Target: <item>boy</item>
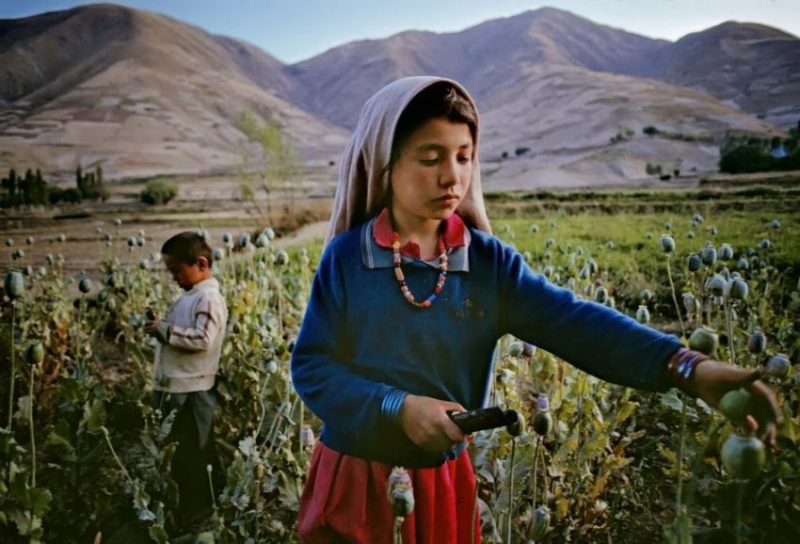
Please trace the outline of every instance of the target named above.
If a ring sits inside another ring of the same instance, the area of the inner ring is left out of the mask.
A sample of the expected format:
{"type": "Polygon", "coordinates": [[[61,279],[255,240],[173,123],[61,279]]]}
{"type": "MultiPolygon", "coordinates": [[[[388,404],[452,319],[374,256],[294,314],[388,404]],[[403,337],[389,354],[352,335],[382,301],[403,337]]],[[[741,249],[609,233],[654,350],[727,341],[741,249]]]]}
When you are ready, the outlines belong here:
{"type": "Polygon", "coordinates": [[[172,475],[179,488],[179,524],[184,525],[205,517],[213,503],[208,480],[207,465],[213,466],[215,479],[222,476],[213,446],[212,422],[216,401],[214,390],[228,313],[225,301],[219,290],[219,283],[212,275],[212,252],[204,238],[194,232],[182,232],[168,239],[163,245],[161,251],[164,263],[176,283],[186,291],[172,306],[163,320],[150,313],[144,332],[158,339],[154,369],[154,402],[165,415],[177,410],[170,437],[178,443],[172,464],[172,475]]]}

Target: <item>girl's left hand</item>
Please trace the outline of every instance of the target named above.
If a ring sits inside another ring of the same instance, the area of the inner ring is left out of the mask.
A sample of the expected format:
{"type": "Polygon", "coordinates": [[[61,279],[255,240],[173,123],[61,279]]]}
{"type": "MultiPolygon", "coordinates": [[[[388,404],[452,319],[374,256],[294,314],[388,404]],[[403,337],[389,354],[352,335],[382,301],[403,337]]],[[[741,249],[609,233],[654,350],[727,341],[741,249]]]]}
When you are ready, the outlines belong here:
{"type": "Polygon", "coordinates": [[[758,431],[761,439],[770,446],[775,446],[776,440],[777,428],[783,421],[781,410],[777,400],[771,389],[759,379],[763,373],[763,368],[751,369],[744,369],[709,359],[698,363],[690,380],[688,392],[701,399],[712,407],[716,407],[721,399],[728,391],[741,388],[746,389],[750,394],[750,400],[748,404],[748,413],[745,424],[752,433],[758,431]]]}

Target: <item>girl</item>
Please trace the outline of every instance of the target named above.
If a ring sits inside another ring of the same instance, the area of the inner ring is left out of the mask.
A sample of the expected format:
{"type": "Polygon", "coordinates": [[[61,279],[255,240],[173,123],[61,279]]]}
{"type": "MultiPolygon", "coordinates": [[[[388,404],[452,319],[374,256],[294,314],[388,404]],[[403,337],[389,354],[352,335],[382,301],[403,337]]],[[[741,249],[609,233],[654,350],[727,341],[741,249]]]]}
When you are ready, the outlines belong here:
{"type": "Polygon", "coordinates": [[[463,543],[481,540],[475,505],[475,479],[463,434],[447,413],[483,406],[492,376],[492,355],[497,340],[506,332],[538,346],[607,381],[646,390],[664,390],[674,385],[713,404],[727,391],[746,384],[754,394],[753,410],[771,442],[780,413],[770,390],[757,380],[758,374],[715,362],[683,348],[677,338],[656,332],[605,306],[577,299],[572,292],[551,285],[530,270],[519,253],[492,236],[481,193],[478,159],[478,117],[474,102],[464,88],[454,81],[430,77],[409,77],[388,84],[366,102],[351,141],[344,154],[325,250],[313,282],[311,297],[292,356],[292,381],[303,400],[324,422],[321,439],[314,452],[300,507],[299,531],[302,542],[383,543],[391,540],[392,512],[386,497],[388,476],[394,464],[409,468],[417,506],[402,527],[405,543],[463,543]]]}

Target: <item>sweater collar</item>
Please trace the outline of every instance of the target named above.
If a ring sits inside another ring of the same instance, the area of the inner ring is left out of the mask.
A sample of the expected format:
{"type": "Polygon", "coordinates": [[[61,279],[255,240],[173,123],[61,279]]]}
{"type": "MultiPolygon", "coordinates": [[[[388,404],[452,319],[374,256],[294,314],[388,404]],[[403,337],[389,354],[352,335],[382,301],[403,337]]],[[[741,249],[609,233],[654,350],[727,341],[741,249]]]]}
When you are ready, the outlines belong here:
{"type": "MultiPolygon", "coordinates": [[[[393,233],[388,208],[384,208],[380,214],[363,225],[361,231],[362,262],[367,269],[394,267],[392,243],[393,233]]],[[[468,252],[471,236],[462,219],[458,215],[454,214],[444,222],[444,234],[447,247],[448,259],[448,272],[469,272],[468,252]]],[[[412,263],[418,266],[438,267],[438,258],[430,262],[419,259],[419,248],[417,244],[409,241],[401,250],[403,264],[412,263]]]]}
{"type": "Polygon", "coordinates": [[[219,289],[219,284],[217,279],[213,277],[210,277],[195,284],[190,291],[204,291],[210,289],[219,289]]]}
{"type": "MultiPolygon", "coordinates": [[[[389,207],[383,209],[374,221],[374,225],[372,231],[373,239],[378,246],[388,249],[393,249],[393,231],[389,209],[389,207]]],[[[465,229],[463,220],[454,212],[448,219],[444,220],[442,225],[445,242],[447,248],[457,248],[465,245],[464,233],[465,229]]],[[[400,250],[403,255],[416,259],[420,259],[420,248],[418,244],[412,241],[408,241],[400,250]]]]}

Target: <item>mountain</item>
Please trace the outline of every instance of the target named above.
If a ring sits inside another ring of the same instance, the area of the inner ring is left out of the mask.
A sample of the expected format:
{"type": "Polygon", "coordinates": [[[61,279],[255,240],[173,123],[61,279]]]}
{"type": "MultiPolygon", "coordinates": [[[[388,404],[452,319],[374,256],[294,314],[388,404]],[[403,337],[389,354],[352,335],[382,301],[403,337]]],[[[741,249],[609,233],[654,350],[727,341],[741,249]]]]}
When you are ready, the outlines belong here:
{"type": "MultiPolygon", "coordinates": [[[[727,22],[701,32],[688,35],[660,51],[653,63],[652,76],[671,83],[698,89],[773,123],[785,126],[795,126],[800,118],[800,39],[777,29],[757,24],[727,22]]],[[[636,75],[628,69],[625,73],[636,75]]]]}
{"type": "Polygon", "coordinates": [[[216,35],[158,14],[104,4],[0,22],[0,166],[39,166],[47,173],[69,173],[78,165],[102,164],[108,177],[174,173],[230,172],[241,166],[242,135],[235,127],[235,120],[245,108],[282,125],[306,161],[325,162],[337,158],[365,100],[388,81],[406,75],[437,74],[460,80],[475,97],[482,114],[482,155],[488,188],[529,187],[533,185],[610,183],[643,178],[648,161],[684,171],[716,169],[719,142],[731,131],[773,136],[800,119],[800,39],[773,28],[745,23],[726,23],[672,42],[656,40],[595,23],[562,10],[546,8],[486,22],[456,33],[404,32],[385,39],[351,42],[294,65],[284,65],[252,44],[216,35]],[[642,133],[648,126],[657,128],[651,137],[642,133]]]}
{"type": "Polygon", "coordinates": [[[0,162],[42,165],[45,172],[70,172],[78,165],[102,164],[108,177],[229,171],[241,165],[242,135],[233,124],[246,108],[265,119],[279,122],[296,143],[302,155],[334,157],[345,143],[346,132],[305,112],[276,95],[288,93],[294,83],[285,73],[285,66],[254,46],[229,38],[212,36],[201,30],[157,14],[106,4],[45,14],[25,19],[0,21],[0,106],[0,162]]]}

